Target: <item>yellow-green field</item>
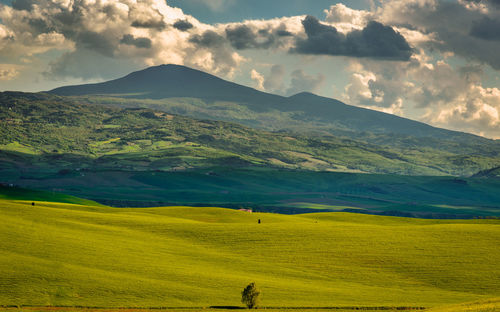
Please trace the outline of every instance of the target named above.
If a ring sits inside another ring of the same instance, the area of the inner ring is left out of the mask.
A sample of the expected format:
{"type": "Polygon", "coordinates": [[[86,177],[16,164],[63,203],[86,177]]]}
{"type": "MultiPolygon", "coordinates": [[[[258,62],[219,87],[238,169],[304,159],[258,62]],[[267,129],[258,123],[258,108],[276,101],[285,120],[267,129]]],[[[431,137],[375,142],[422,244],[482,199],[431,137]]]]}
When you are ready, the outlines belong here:
{"type": "Polygon", "coordinates": [[[33,207],[30,202],[0,200],[0,305],[115,307],[199,307],[240,305],[240,291],[250,282],[255,281],[262,291],[262,305],[269,307],[435,307],[498,297],[500,293],[500,220],[458,220],[454,221],[410,219],[342,213],[324,213],[290,216],[271,214],[254,214],[227,209],[181,207],[130,209],[38,202],[33,207]]]}
{"type": "Polygon", "coordinates": [[[500,311],[500,298],[492,298],[494,299],[480,301],[478,302],[467,303],[455,305],[440,307],[433,308],[428,311],[431,312],[496,312],[500,311]]]}

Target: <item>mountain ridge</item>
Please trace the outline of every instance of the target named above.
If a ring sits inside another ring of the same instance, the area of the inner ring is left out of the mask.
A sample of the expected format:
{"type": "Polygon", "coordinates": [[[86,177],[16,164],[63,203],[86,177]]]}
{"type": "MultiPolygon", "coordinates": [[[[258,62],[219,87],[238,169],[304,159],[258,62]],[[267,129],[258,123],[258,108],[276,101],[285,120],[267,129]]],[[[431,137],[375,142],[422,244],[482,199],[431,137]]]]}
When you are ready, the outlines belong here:
{"type": "Polygon", "coordinates": [[[292,118],[326,125],[332,128],[331,134],[339,134],[334,131],[370,132],[382,134],[393,134],[456,140],[491,140],[473,134],[439,128],[414,120],[365,108],[353,106],[331,98],[324,97],[308,92],[303,92],[287,97],[263,92],[256,89],[231,82],[205,72],[180,65],[167,64],[151,67],[131,73],[121,78],[100,83],[60,87],[46,92],[53,94],[65,96],[76,96],[101,95],[138,99],[148,99],[195,98],[202,99],[209,108],[218,101],[233,102],[252,111],[260,113],[274,111],[293,114],[292,118]]]}

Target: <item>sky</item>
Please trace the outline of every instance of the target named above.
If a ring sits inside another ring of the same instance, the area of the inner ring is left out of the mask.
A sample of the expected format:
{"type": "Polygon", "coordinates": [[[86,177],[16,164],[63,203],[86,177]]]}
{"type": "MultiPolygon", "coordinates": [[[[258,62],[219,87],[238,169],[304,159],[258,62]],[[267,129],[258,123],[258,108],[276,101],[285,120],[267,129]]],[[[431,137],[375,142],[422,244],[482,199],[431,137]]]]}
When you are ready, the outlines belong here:
{"type": "Polygon", "coordinates": [[[49,90],[58,86],[109,80],[149,66],[172,63],[200,69],[225,79],[267,92],[288,96],[304,91],[338,99],[348,104],[377,110],[428,123],[434,126],[500,139],[500,0],[356,0],[350,1],[302,0],[23,0],[0,0],[0,91],[12,90],[29,92],[49,90]]]}

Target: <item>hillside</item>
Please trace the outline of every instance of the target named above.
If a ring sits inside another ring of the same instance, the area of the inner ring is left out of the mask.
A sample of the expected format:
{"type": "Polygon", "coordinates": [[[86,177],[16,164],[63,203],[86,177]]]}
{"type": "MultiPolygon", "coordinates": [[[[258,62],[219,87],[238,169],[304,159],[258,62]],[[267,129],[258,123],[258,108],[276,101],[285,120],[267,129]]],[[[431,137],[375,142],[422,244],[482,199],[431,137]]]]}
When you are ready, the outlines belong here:
{"type": "Polygon", "coordinates": [[[493,168],[481,171],[475,174],[473,177],[480,178],[500,178],[500,167],[495,167],[493,168]]]}
{"type": "Polygon", "coordinates": [[[349,210],[363,208],[361,212],[424,217],[448,217],[499,216],[500,180],[488,178],[457,178],[443,176],[447,174],[468,175],[500,165],[500,157],[446,153],[433,149],[400,149],[374,145],[332,136],[311,136],[268,132],[249,128],[232,123],[194,119],[141,108],[127,109],[89,104],[70,98],[41,94],[0,92],[0,170],[1,182],[34,189],[59,192],[120,206],[155,206],[169,204],[210,204],[231,207],[249,206],[255,209],[288,213],[311,211],[349,210]],[[429,177],[407,177],[394,175],[426,175],[429,177]]]}
{"type": "Polygon", "coordinates": [[[83,205],[92,206],[99,206],[99,204],[95,202],[88,200],[68,195],[61,193],[36,190],[0,184],[0,199],[5,200],[23,200],[40,201],[51,202],[66,203],[83,205]]]}
{"type": "Polygon", "coordinates": [[[144,170],[164,170],[205,167],[222,165],[249,166],[269,166],[279,168],[350,172],[385,173],[423,175],[469,175],[500,165],[500,157],[491,153],[479,151],[473,154],[445,152],[430,148],[393,148],[330,136],[311,136],[283,133],[273,133],[249,128],[232,123],[194,119],[141,108],[126,109],[90,104],[73,99],[44,94],[4,92],[0,94],[0,149],[4,168],[19,165],[15,159],[37,158],[28,161],[32,165],[74,169],[73,163],[80,162],[79,169],[85,167],[139,171],[144,170]]]}
{"type": "MultiPolygon", "coordinates": [[[[345,211],[372,214],[427,218],[463,219],[477,217],[500,217],[500,181],[496,179],[459,179],[451,177],[424,177],[343,173],[333,173],[287,170],[255,167],[239,168],[225,166],[200,169],[165,171],[137,171],[93,168],[65,169],[62,173],[50,168],[24,169],[2,169],[2,177],[15,185],[21,185],[28,188],[45,190],[51,195],[39,200],[61,201],[54,194],[65,193],[117,207],[146,207],[179,205],[202,206],[212,205],[233,208],[251,208],[257,211],[290,214],[313,212],[345,211]]],[[[5,190],[6,198],[33,199],[31,191],[26,193],[28,197],[8,197],[12,192],[8,189],[0,189],[0,198],[5,190]]],[[[82,165],[76,162],[74,166],[82,165]]]]}
{"type": "Polygon", "coordinates": [[[31,203],[0,200],[0,265],[3,273],[0,285],[0,305],[52,305],[106,307],[198,307],[239,305],[241,288],[254,280],[263,291],[262,305],[275,307],[382,306],[434,306],[459,303],[495,297],[500,291],[499,251],[496,244],[500,239],[500,225],[497,220],[441,221],[369,216],[340,213],[328,213],[291,216],[259,214],[216,208],[198,208],[180,207],[137,209],[117,209],[102,207],[36,202],[34,207],[31,203]]]}
{"type": "Polygon", "coordinates": [[[287,98],[267,93],[226,81],[206,73],[179,65],[161,65],[132,73],[122,78],[102,83],[62,87],[49,91],[54,94],[70,96],[108,95],[112,98],[93,98],[92,101],[110,104],[137,107],[148,107],[194,117],[237,122],[248,126],[271,130],[320,132],[356,138],[364,138],[369,142],[383,139],[385,143],[401,143],[406,145],[418,143],[422,146],[440,146],[434,140],[445,140],[446,144],[441,143],[441,148],[445,149],[453,141],[479,146],[496,144],[496,154],[500,149],[500,143],[469,134],[436,128],[423,123],[376,111],[348,105],[336,100],[318,96],[310,93],[301,93],[287,98]],[[398,140],[385,137],[386,135],[397,136],[398,140]],[[426,138],[423,141],[417,138],[426,138]]]}

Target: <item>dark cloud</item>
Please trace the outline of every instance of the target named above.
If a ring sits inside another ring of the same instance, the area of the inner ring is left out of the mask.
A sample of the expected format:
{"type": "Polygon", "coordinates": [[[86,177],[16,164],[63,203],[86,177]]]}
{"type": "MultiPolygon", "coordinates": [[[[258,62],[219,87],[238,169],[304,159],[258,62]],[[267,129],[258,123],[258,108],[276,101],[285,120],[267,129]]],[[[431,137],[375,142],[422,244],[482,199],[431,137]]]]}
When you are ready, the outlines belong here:
{"type": "Polygon", "coordinates": [[[54,28],[48,25],[48,24],[44,19],[38,18],[33,18],[35,19],[30,19],[29,18],[28,23],[31,27],[32,31],[33,34],[37,34],[48,33],[54,30],[54,28]]]}
{"type": "Polygon", "coordinates": [[[105,34],[103,34],[91,31],[83,31],[77,34],[76,43],[78,47],[83,47],[83,48],[95,51],[103,55],[111,57],[114,55],[115,48],[116,48],[113,42],[110,42],[109,38],[107,38],[105,34]]]}
{"type": "Polygon", "coordinates": [[[283,43],[279,40],[282,37],[292,36],[293,34],[286,30],[286,26],[282,25],[276,29],[268,28],[260,29],[257,31],[246,25],[239,25],[235,26],[228,26],[225,30],[226,36],[232,47],[238,50],[249,49],[266,49],[279,46],[283,43]]]}
{"type": "Polygon", "coordinates": [[[302,23],[307,36],[306,40],[299,37],[296,41],[296,47],[290,51],[302,54],[329,55],[340,55],[356,57],[368,57],[382,59],[401,60],[405,61],[409,59],[412,54],[412,50],[405,38],[390,27],[374,21],[369,22],[367,26],[361,31],[355,30],[347,34],[339,33],[335,27],[320,23],[318,19],[311,16],[307,16],[302,23]]]}
{"type": "Polygon", "coordinates": [[[12,7],[17,10],[22,10],[31,11],[34,3],[36,2],[32,0],[15,0],[13,1],[12,2],[12,7]]]}
{"type": "Polygon", "coordinates": [[[68,33],[68,31],[75,34],[76,30],[72,28],[82,22],[82,17],[83,13],[80,7],[76,6],[71,11],[67,10],[62,10],[54,15],[54,22],[60,25],[61,31],[63,33],[68,33]]]}
{"type": "Polygon", "coordinates": [[[488,17],[484,17],[481,21],[474,23],[471,32],[472,36],[486,40],[500,40],[500,20],[492,19],[488,17]]]}
{"type": "Polygon", "coordinates": [[[128,45],[132,45],[138,48],[151,48],[152,44],[152,41],[148,38],[144,37],[134,38],[134,36],[130,34],[125,34],[120,41],[120,43],[128,45]]]}
{"type": "Polygon", "coordinates": [[[213,31],[209,30],[207,30],[201,35],[193,35],[189,40],[190,42],[195,44],[199,46],[207,48],[220,46],[225,44],[226,43],[226,39],[220,35],[213,31]]]}
{"type": "Polygon", "coordinates": [[[298,39],[296,45],[295,52],[306,54],[321,54],[340,55],[344,55],[348,52],[345,50],[346,46],[343,42],[345,40],[345,36],[337,31],[338,30],[334,27],[322,24],[315,17],[307,16],[302,22],[305,31],[308,39],[298,39]]]}
{"type": "Polygon", "coordinates": [[[277,30],[276,33],[279,37],[282,37],[293,36],[293,33],[290,32],[285,29],[283,30],[277,30]]]}
{"type": "Polygon", "coordinates": [[[194,27],[193,24],[186,20],[177,20],[173,25],[173,27],[181,31],[186,31],[194,27]]]}
{"type": "Polygon", "coordinates": [[[156,29],[161,30],[167,27],[163,20],[146,20],[142,21],[140,20],[136,20],[131,23],[132,28],[133,27],[139,28],[156,29]]]}
{"type": "MultiPolygon", "coordinates": [[[[259,35],[256,33],[249,27],[245,25],[238,25],[233,27],[230,26],[225,29],[226,36],[232,46],[236,49],[240,50],[244,49],[259,48],[264,48],[265,42],[261,43],[257,41],[259,35]]],[[[260,32],[261,36],[264,33],[260,32]]]]}

